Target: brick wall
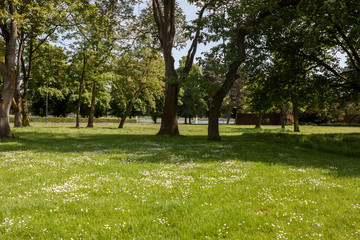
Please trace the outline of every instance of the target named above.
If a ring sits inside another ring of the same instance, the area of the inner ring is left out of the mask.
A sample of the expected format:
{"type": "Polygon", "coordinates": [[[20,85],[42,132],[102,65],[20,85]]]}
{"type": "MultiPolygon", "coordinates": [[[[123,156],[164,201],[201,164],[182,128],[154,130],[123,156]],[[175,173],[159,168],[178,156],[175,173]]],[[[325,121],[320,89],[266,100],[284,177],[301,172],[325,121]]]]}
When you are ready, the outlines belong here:
{"type": "MultiPolygon", "coordinates": [[[[239,113],[237,114],[236,123],[238,125],[255,125],[257,121],[258,117],[258,114],[251,114],[239,113]]],[[[269,119],[270,122],[270,125],[280,125],[281,123],[280,114],[278,113],[270,113],[266,114],[263,114],[262,117],[262,124],[264,124],[264,120],[266,123],[269,119]]],[[[289,120],[293,120],[293,116],[291,115],[286,115],[286,118],[289,120]]]]}

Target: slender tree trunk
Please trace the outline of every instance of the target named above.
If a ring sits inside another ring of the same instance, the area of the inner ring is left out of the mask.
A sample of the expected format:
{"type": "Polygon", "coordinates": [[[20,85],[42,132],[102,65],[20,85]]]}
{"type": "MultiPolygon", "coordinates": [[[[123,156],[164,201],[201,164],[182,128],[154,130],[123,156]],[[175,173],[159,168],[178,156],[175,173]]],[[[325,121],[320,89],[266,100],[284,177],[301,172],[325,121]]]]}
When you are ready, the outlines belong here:
{"type": "Polygon", "coordinates": [[[137,100],[141,93],[144,89],[145,88],[142,88],[138,89],[134,95],[134,96],[129,104],[125,113],[122,117],[118,128],[123,128],[124,125],[127,117],[128,117],[131,112],[136,100],[137,100]]]}
{"type": "Polygon", "coordinates": [[[280,114],[281,128],[284,129],[285,129],[285,126],[286,116],[284,112],[284,108],[283,105],[280,105],[280,114]]]}
{"type": "MultiPolygon", "coordinates": [[[[12,101],[12,105],[11,107],[14,113],[14,127],[17,128],[22,126],[21,123],[21,96],[20,98],[19,105],[14,96],[12,101]]],[[[16,95],[16,86],[15,88],[15,96],[18,97],[18,95],[16,95]]]]}
{"type": "Polygon", "coordinates": [[[28,66],[25,65],[25,61],[22,55],[22,68],[24,77],[23,82],[23,86],[22,105],[22,117],[23,117],[22,121],[22,125],[25,126],[30,126],[30,122],[28,106],[28,91],[32,68],[33,52],[33,39],[30,39],[29,47],[28,66]]]}
{"type": "Polygon", "coordinates": [[[21,104],[22,100],[21,98],[21,94],[18,93],[17,88],[15,92],[15,97],[13,99],[13,103],[14,117],[14,126],[15,128],[20,127],[22,126],[21,117],[21,104]],[[15,99],[16,96],[16,101],[15,99]]]}
{"type": "Polygon", "coordinates": [[[239,109],[241,107],[237,106],[236,105],[236,109],[235,120],[235,125],[239,124],[238,123],[238,119],[239,109]]]}
{"type": "Polygon", "coordinates": [[[187,117],[185,117],[184,124],[187,124],[187,117]]]}
{"type": "Polygon", "coordinates": [[[83,65],[82,72],[81,74],[79,90],[78,97],[77,111],[76,122],[76,128],[80,129],[80,118],[81,102],[82,92],[84,85],[84,78],[86,66],[87,60],[85,53],[84,52],[83,65]]]}
{"type": "Polygon", "coordinates": [[[262,115],[262,111],[260,110],[258,114],[258,116],[255,128],[257,129],[261,129],[262,115]]]}
{"type": "Polygon", "coordinates": [[[14,120],[14,127],[20,127],[22,126],[21,117],[21,109],[22,101],[20,87],[20,80],[21,64],[21,60],[23,56],[23,48],[24,44],[23,37],[24,39],[23,33],[20,37],[20,41],[19,43],[17,60],[16,65],[16,79],[15,96],[13,99],[14,120]]]}
{"type": "Polygon", "coordinates": [[[299,115],[299,111],[298,107],[296,103],[293,103],[293,109],[294,125],[294,132],[300,132],[299,127],[299,120],[298,122],[299,115]]]}
{"type": "MultiPolygon", "coordinates": [[[[5,63],[0,59],[0,72],[3,77],[3,81],[2,88],[0,95],[0,139],[5,138],[11,138],[15,136],[11,133],[10,124],[9,114],[12,102],[15,89],[16,79],[15,75],[16,53],[17,24],[16,20],[12,19],[10,23],[3,25],[1,17],[0,18],[1,33],[5,41],[6,46],[5,57],[5,63]]],[[[12,15],[16,13],[14,5],[12,1],[8,1],[9,11],[12,15]]]]}
{"type": "MultiPolygon", "coordinates": [[[[28,106],[28,89],[24,87],[24,92],[21,99],[22,107],[22,126],[30,126],[30,120],[28,106]]],[[[24,83],[24,85],[27,85],[25,82],[24,83]]]]}
{"type": "Polygon", "coordinates": [[[189,124],[192,124],[191,119],[191,117],[189,117],[189,124]]]}
{"type": "Polygon", "coordinates": [[[232,113],[233,106],[231,106],[230,110],[229,110],[226,124],[229,125],[231,117],[231,113],[232,113]]]}
{"type": "Polygon", "coordinates": [[[93,127],[94,117],[95,108],[96,92],[96,88],[97,84],[95,80],[93,83],[92,93],[91,106],[88,122],[88,123],[87,127],[91,127],[91,128],[93,127]]]}

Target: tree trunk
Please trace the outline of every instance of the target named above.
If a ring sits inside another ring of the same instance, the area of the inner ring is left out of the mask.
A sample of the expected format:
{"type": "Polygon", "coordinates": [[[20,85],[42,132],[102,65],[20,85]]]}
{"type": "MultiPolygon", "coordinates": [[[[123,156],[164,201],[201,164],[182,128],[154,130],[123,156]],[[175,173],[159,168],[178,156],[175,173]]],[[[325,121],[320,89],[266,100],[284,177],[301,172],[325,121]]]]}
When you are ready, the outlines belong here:
{"type": "Polygon", "coordinates": [[[213,99],[213,100],[210,105],[208,121],[208,140],[215,141],[221,141],[221,138],[219,132],[219,123],[220,109],[223,99],[224,98],[220,99],[213,99]]]}
{"type": "Polygon", "coordinates": [[[189,124],[192,124],[191,119],[191,117],[189,117],[189,124]]]}
{"type": "MultiPolygon", "coordinates": [[[[24,91],[23,95],[21,99],[22,107],[22,126],[30,126],[30,120],[28,106],[28,89],[24,87],[24,91]]],[[[24,84],[25,86],[25,83],[24,84]]]]}
{"type": "Polygon", "coordinates": [[[294,125],[294,132],[300,132],[299,127],[299,120],[298,122],[299,115],[299,111],[298,107],[296,103],[293,103],[293,109],[294,125]]]}
{"type": "Polygon", "coordinates": [[[29,45],[29,47],[28,66],[25,65],[25,61],[23,57],[23,55],[21,60],[22,64],[22,68],[24,77],[23,82],[23,86],[22,105],[22,117],[23,117],[22,121],[22,125],[25,126],[30,126],[29,114],[28,105],[28,91],[32,68],[33,52],[33,40],[31,37],[29,45]]]}
{"type": "MultiPolygon", "coordinates": [[[[152,0],[153,8],[153,13],[155,24],[156,22],[158,37],[162,47],[165,66],[165,78],[171,82],[166,83],[166,87],[164,109],[160,129],[157,135],[171,135],[169,136],[179,135],[177,115],[178,101],[178,96],[179,84],[175,82],[178,79],[174,68],[174,60],[172,56],[172,50],[175,37],[175,18],[176,14],[175,10],[176,2],[175,0],[168,0],[166,1],[152,0]]],[[[200,27],[196,32],[189,50],[187,56],[183,73],[187,74],[190,72],[197,49],[198,40],[200,36],[200,27]]],[[[204,12],[208,5],[207,2],[200,11],[198,20],[201,21],[204,12]]]]}
{"type": "Polygon", "coordinates": [[[185,117],[184,122],[184,124],[187,124],[187,117],[185,117]]]}
{"type": "Polygon", "coordinates": [[[284,129],[285,129],[286,116],[284,112],[284,108],[283,105],[280,105],[280,114],[281,128],[284,129]]]}
{"type": "Polygon", "coordinates": [[[220,109],[223,101],[226,95],[233,85],[234,83],[239,77],[238,73],[237,73],[240,66],[246,59],[245,46],[245,38],[247,34],[245,30],[241,29],[238,30],[237,47],[238,47],[237,52],[239,58],[231,63],[229,66],[229,69],[226,75],[225,80],[221,87],[214,96],[210,105],[208,131],[208,140],[217,141],[222,141],[219,133],[219,124],[218,120],[220,115],[220,109]]]}
{"type": "MultiPolygon", "coordinates": [[[[13,98],[12,103],[12,107],[14,114],[14,126],[15,128],[23,126],[21,124],[21,94],[19,99],[19,95],[15,94],[18,99],[16,102],[15,97],[13,98]]],[[[16,89],[16,87],[14,88],[16,89]]],[[[15,91],[16,94],[16,90],[15,91]]]]}
{"type": "Polygon", "coordinates": [[[134,96],[131,101],[127,108],[126,112],[125,113],[122,117],[118,128],[123,128],[124,125],[127,117],[128,117],[131,112],[136,100],[137,100],[140,95],[145,88],[141,88],[139,89],[135,92],[134,96]]]}
{"type": "Polygon", "coordinates": [[[156,135],[167,135],[174,136],[179,135],[177,116],[178,100],[178,91],[179,87],[178,84],[168,84],[167,82],[166,87],[165,100],[164,109],[162,117],[161,126],[159,131],[156,135]]]}
{"type": "Polygon", "coordinates": [[[231,115],[233,107],[231,106],[230,110],[229,110],[226,124],[229,125],[231,119],[231,115]]]}
{"type": "Polygon", "coordinates": [[[76,128],[80,129],[80,119],[81,101],[82,91],[84,84],[84,78],[86,66],[87,60],[85,53],[84,55],[83,62],[83,66],[80,81],[80,83],[78,97],[77,111],[76,122],[76,128]]]}
{"type": "MultiPolygon", "coordinates": [[[[178,106],[178,99],[179,83],[166,83],[165,88],[165,98],[164,107],[161,124],[160,129],[157,135],[164,135],[175,136],[179,135],[178,124],[177,114],[178,106]]],[[[174,60],[171,54],[171,49],[164,49],[165,71],[165,78],[170,80],[171,79],[177,79],[177,75],[174,68],[174,60]]]]}
{"type": "Polygon", "coordinates": [[[92,93],[91,106],[88,122],[88,123],[87,127],[91,127],[91,128],[93,127],[94,117],[95,108],[96,92],[96,86],[97,84],[95,80],[93,83],[92,93]]]}
{"type": "Polygon", "coordinates": [[[262,111],[259,111],[258,116],[258,117],[255,128],[257,129],[261,129],[262,115],[262,111]]]}
{"type": "MultiPolygon", "coordinates": [[[[3,78],[2,90],[0,94],[0,139],[5,138],[10,138],[14,137],[11,131],[10,127],[9,114],[14,94],[16,81],[15,77],[16,47],[17,29],[17,25],[16,20],[12,19],[10,23],[5,25],[1,25],[1,34],[2,34],[6,44],[5,59],[5,63],[0,59],[0,72],[3,78]]],[[[15,9],[14,5],[12,1],[8,1],[9,10],[10,14],[15,14],[15,9]]]]}
{"type": "Polygon", "coordinates": [[[16,65],[17,70],[16,71],[16,79],[15,96],[13,99],[14,120],[14,127],[20,127],[22,126],[21,117],[21,108],[22,102],[20,86],[20,79],[21,65],[21,61],[23,54],[24,38],[23,33],[20,37],[17,60],[16,65]]]}

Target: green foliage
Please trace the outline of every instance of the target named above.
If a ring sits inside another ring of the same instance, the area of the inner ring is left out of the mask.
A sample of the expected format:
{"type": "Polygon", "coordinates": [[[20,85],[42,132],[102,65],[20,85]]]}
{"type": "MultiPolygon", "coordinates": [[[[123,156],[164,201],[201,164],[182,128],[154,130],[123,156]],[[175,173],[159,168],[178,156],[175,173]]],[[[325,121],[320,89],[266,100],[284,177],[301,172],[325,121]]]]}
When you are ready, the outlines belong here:
{"type": "Polygon", "coordinates": [[[112,87],[111,92],[112,100],[111,104],[112,108],[112,114],[120,117],[124,115],[129,105],[135,102],[135,111],[142,114],[146,113],[147,109],[154,109],[156,104],[156,99],[159,99],[159,96],[163,95],[164,89],[164,84],[162,80],[164,73],[164,64],[161,56],[145,49],[132,52],[132,55],[124,54],[122,58],[118,59],[114,66],[114,73],[112,77],[112,87]]]}
{"type": "Polygon", "coordinates": [[[65,116],[70,112],[71,108],[68,109],[70,97],[72,93],[69,72],[69,66],[66,61],[66,54],[62,48],[48,44],[44,44],[40,48],[37,53],[41,57],[34,59],[32,70],[32,81],[28,84],[31,90],[29,94],[30,105],[30,109],[35,115],[46,116],[46,96],[48,93],[49,105],[49,114],[56,116],[65,116]]]}
{"type": "Polygon", "coordinates": [[[207,115],[208,109],[206,98],[206,94],[204,90],[200,87],[203,80],[202,72],[199,65],[193,64],[192,68],[188,74],[183,74],[183,70],[185,62],[181,61],[181,67],[177,71],[179,77],[182,83],[179,95],[179,116],[190,118],[197,117],[203,117],[207,115]]]}

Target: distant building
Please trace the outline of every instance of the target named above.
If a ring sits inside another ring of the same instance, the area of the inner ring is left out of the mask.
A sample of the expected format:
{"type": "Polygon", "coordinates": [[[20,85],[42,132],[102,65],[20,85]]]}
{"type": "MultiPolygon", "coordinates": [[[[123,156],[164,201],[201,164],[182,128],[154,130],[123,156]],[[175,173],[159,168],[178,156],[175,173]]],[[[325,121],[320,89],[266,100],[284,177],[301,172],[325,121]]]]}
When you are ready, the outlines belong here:
{"type": "MultiPolygon", "coordinates": [[[[253,114],[243,113],[238,113],[236,119],[236,125],[254,125],[257,123],[258,119],[258,114],[254,113],[253,114]]],[[[280,113],[268,113],[262,115],[262,124],[267,125],[281,125],[281,118],[280,113]]],[[[288,123],[293,122],[293,115],[287,114],[286,117],[286,122],[288,123]]]]}

